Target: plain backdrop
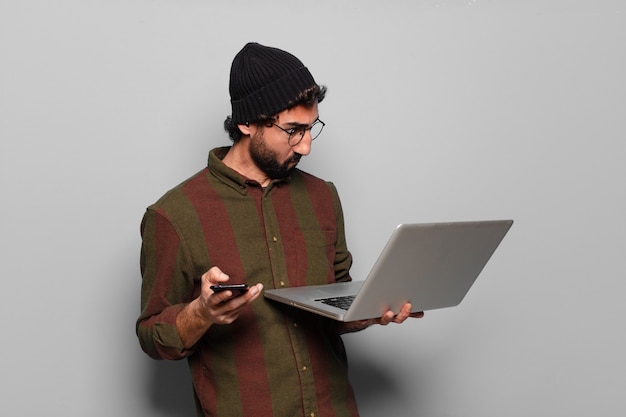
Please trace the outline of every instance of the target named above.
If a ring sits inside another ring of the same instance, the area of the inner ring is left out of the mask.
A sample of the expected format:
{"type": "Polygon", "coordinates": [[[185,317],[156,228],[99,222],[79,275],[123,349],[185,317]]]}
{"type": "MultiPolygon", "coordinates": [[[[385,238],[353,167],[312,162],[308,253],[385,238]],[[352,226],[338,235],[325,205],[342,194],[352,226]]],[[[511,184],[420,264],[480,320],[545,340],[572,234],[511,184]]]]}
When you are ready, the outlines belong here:
{"type": "Polygon", "coordinates": [[[0,269],[1,275],[0,414],[4,416],[193,416],[191,389],[185,362],[151,361],[140,349],[133,329],[139,310],[139,224],[145,208],[173,186],[204,167],[209,149],[230,143],[221,126],[229,112],[228,75],[232,58],[248,40],[294,52],[330,91],[319,109],[327,127],[300,167],[337,184],[342,199],[355,279],[363,279],[397,223],[510,218],[516,222],[460,307],[429,312],[425,318],[398,326],[378,327],[344,337],[362,417],[433,417],[622,416],[626,414],[625,255],[626,5],[620,0],[534,0],[514,1],[424,0],[213,1],[205,0],[0,0],[0,269]]]}

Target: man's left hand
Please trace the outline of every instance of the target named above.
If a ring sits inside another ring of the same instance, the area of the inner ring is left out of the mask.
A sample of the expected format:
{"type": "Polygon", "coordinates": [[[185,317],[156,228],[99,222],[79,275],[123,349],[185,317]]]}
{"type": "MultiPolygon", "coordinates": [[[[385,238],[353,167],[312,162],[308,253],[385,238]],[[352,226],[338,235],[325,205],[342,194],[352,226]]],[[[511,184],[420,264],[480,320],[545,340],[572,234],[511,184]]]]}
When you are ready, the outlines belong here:
{"type": "Polygon", "coordinates": [[[356,332],[362,330],[375,324],[383,325],[387,325],[390,323],[402,323],[408,318],[422,318],[425,314],[422,312],[411,313],[412,307],[410,303],[405,303],[398,314],[395,314],[391,311],[385,312],[382,317],[378,318],[341,323],[339,327],[340,329],[340,333],[356,332]]]}

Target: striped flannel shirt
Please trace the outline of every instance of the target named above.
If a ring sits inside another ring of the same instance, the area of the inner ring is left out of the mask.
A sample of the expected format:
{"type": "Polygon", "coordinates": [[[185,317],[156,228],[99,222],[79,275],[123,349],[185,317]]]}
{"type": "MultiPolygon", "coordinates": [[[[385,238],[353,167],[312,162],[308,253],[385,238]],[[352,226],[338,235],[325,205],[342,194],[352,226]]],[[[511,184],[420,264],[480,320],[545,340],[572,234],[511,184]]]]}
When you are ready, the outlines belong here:
{"type": "Polygon", "coordinates": [[[261,297],[246,308],[235,322],[229,325],[213,325],[195,346],[185,350],[175,326],[176,315],[200,293],[200,276],[213,266],[218,266],[229,275],[231,283],[263,283],[265,289],[318,284],[350,280],[351,256],[347,249],[341,205],[334,185],[297,169],[286,180],[276,180],[264,189],[257,182],[248,180],[221,162],[229,148],[216,148],[210,152],[207,167],[168,192],[147,210],[142,221],[141,271],[142,275],[141,314],[137,321],[137,334],[143,350],[152,358],[175,360],[185,358],[189,361],[198,415],[225,417],[235,416],[334,417],[358,415],[354,394],[348,380],[347,361],[343,343],[332,320],[281,305],[261,297]]]}

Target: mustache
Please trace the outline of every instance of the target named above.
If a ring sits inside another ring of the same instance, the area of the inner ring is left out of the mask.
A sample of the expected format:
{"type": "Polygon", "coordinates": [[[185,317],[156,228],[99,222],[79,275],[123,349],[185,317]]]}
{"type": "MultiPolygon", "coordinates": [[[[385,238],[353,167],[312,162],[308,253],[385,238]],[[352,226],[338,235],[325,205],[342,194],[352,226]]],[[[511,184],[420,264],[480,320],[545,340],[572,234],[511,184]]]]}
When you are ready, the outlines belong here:
{"type": "Polygon", "coordinates": [[[302,157],[302,155],[297,153],[293,153],[295,154],[290,158],[290,162],[293,162],[298,163],[302,157]]]}

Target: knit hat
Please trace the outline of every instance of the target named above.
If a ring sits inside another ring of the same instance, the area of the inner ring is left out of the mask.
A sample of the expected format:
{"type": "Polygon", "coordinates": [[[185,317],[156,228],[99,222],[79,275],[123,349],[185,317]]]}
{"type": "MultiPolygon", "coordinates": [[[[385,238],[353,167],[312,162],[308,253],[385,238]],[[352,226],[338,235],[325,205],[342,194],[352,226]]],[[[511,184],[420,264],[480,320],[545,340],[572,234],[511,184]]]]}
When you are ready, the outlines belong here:
{"type": "Polygon", "coordinates": [[[264,46],[257,43],[247,43],[234,59],[231,68],[229,89],[231,100],[233,122],[237,124],[257,121],[263,116],[272,116],[291,106],[299,93],[317,84],[309,71],[298,58],[287,52],[276,48],[264,46]]]}

